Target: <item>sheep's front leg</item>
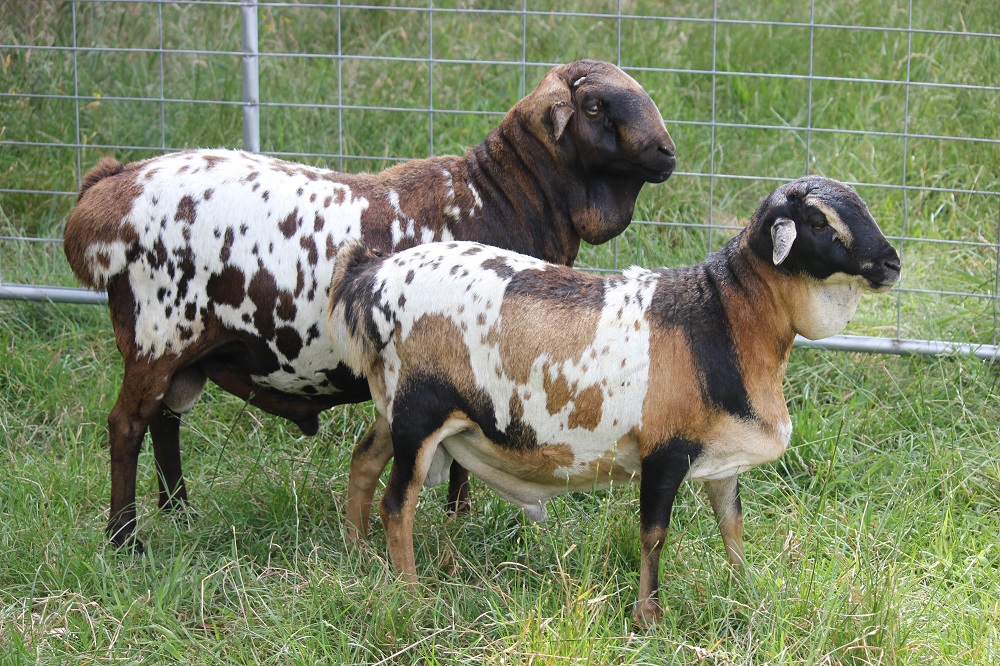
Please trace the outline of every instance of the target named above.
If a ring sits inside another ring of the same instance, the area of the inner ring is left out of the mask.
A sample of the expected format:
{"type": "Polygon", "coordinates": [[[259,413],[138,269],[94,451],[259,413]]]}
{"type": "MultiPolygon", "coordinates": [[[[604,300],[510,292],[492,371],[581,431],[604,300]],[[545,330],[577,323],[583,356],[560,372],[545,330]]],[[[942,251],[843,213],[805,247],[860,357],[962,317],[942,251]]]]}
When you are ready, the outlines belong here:
{"type": "Polygon", "coordinates": [[[684,440],[674,439],[643,459],[640,486],[640,536],[642,553],[638,601],[633,616],[633,621],[639,628],[658,623],[662,617],[662,608],[659,601],[658,580],[660,556],[665,540],[674,501],[680,486],[689,471],[690,465],[700,452],[700,445],[684,440]]]}
{"type": "Polygon", "coordinates": [[[392,438],[388,423],[384,417],[379,417],[375,423],[358,443],[352,453],[348,483],[348,495],[346,513],[348,538],[355,542],[367,536],[369,530],[370,516],[375,490],[381,475],[393,454],[392,438]]]}
{"type": "Polygon", "coordinates": [[[745,562],[743,539],[743,521],[738,479],[736,475],[721,479],[705,481],[705,485],[731,565],[736,568],[741,568],[745,562]]]}

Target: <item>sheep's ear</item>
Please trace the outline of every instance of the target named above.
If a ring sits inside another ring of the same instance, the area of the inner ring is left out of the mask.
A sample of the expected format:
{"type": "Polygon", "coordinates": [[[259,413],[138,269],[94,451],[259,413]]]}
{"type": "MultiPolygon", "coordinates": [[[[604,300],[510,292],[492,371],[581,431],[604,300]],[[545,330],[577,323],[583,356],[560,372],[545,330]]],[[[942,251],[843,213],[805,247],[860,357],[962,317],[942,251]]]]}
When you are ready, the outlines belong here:
{"type": "Polygon", "coordinates": [[[778,266],[787,258],[796,237],[796,229],[794,221],[788,218],[782,218],[776,219],[771,228],[771,234],[773,245],[773,263],[778,266]]]}
{"type": "Polygon", "coordinates": [[[567,102],[561,101],[553,105],[550,111],[550,116],[553,127],[553,134],[554,140],[558,142],[561,138],[570,120],[574,113],[573,107],[567,102]]]}

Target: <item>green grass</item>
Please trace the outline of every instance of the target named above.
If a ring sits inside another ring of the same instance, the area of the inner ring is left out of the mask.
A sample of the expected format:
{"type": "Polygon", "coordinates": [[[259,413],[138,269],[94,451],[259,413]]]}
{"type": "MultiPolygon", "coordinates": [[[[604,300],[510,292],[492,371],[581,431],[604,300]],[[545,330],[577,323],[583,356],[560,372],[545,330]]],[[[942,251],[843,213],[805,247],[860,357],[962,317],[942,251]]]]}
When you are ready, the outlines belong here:
{"type": "Polygon", "coordinates": [[[794,351],[786,385],[796,433],[782,460],[743,475],[749,572],[743,577],[729,570],[709,507],[696,483],[686,485],[678,499],[663,564],[664,624],[646,633],[631,634],[629,620],[638,582],[638,498],[635,486],[555,499],[546,525],[532,525],[516,510],[476,482],[472,515],[449,521],[442,510],[443,488],[424,492],[415,533],[421,589],[413,595],[394,579],[378,519],[369,542],[356,547],[346,543],[343,511],[350,449],[373,417],[369,405],[335,409],[314,439],[300,436],[281,421],[245,408],[232,397],[210,389],[183,429],[184,459],[195,514],[186,522],[156,511],[156,484],[149,450],[140,458],[139,531],[148,544],[148,557],[137,560],[113,550],[103,536],[109,490],[105,420],[121,375],[109,328],[99,307],[4,303],[0,333],[0,431],[5,439],[0,486],[0,643],[4,663],[72,663],[109,660],[200,663],[377,663],[399,652],[402,663],[697,663],[992,664],[1000,655],[1000,554],[995,537],[1000,533],[1000,378],[995,367],[967,358],[922,359],[794,351]]]}
{"type": "MultiPolygon", "coordinates": [[[[122,372],[105,308],[0,301],[0,664],[124,662],[243,663],[994,664],[1000,659],[1000,377],[997,367],[966,358],[905,358],[794,351],[785,385],[796,433],[783,459],[743,475],[748,573],[731,572],[703,492],[689,483],[678,498],[662,571],[664,623],[650,632],[632,633],[629,620],[639,581],[637,488],[556,498],[547,524],[535,525],[478,483],[470,516],[449,520],[442,510],[444,488],[424,492],[415,532],[421,588],[414,594],[395,580],[378,519],[367,544],[347,544],[343,516],[350,449],[374,417],[370,404],[332,410],[313,439],[211,387],[182,428],[183,457],[194,513],[179,520],[156,511],[156,483],[150,451],[140,457],[139,529],[149,555],[137,560],[110,549],[104,537],[109,491],[106,421],[122,372]]],[[[873,185],[860,190],[888,235],[916,238],[902,244],[904,287],[988,294],[994,289],[1000,209],[996,196],[884,188],[905,183],[945,189],[1000,191],[1000,144],[909,138],[868,134],[824,133],[829,128],[902,133],[906,77],[907,34],[822,28],[813,35],[816,76],[878,79],[882,82],[813,81],[811,110],[806,80],[729,73],[808,75],[809,28],[731,23],[717,26],[716,120],[727,124],[814,126],[812,133],[719,126],[697,126],[712,119],[712,24],[627,18],[621,22],[621,60],[659,103],[678,146],[680,175],[642,192],[634,224],[616,244],[583,248],[580,264],[600,267],[694,263],[742,224],[775,180],[813,172],[873,185]],[[714,158],[716,173],[752,178],[705,178],[714,158]],[[931,243],[978,240],[982,246],[931,243]]],[[[266,100],[389,107],[387,111],[262,107],[262,148],[269,152],[341,153],[345,159],[304,157],[305,161],[352,170],[375,170],[398,158],[455,151],[479,141],[499,116],[454,114],[455,109],[502,113],[523,94],[520,65],[434,62],[434,117],[405,110],[428,106],[427,62],[263,58],[260,84],[266,100]]],[[[424,13],[345,9],[341,11],[343,53],[398,58],[435,58],[498,62],[618,58],[619,24],[608,18],[532,15],[522,44],[522,17],[438,12],[431,30],[424,13]]],[[[110,98],[160,95],[158,55],[79,53],[80,141],[138,146],[114,153],[120,160],[142,158],[166,147],[240,145],[242,132],[237,104],[167,104],[140,102],[110,98]]],[[[995,138],[1000,135],[1000,97],[991,91],[912,87],[908,130],[923,135],[995,138]]],[[[909,64],[912,81],[996,86],[1000,40],[917,32],[909,64]]],[[[906,293],[901,298],[902,336],[992,342],[995,304],[988,299],[906,293]]],[[[314,8],[263,6],[259,12],[262,51],[319,55],[336,51],[336,12],[314,8]]],[[[64,147],[0,146],[0,188],[73,192],[78,184],[77,152],[64,147]]],[[[237,57],[169,54],[164,57],[163,96],[214,102],[241,98],[237,57]]],[[[155,5],[86,2],[76,7],[80,45],[157,47],[155,5]]],[[[65,99],[0,98],[0,140],[75,143],[75,104],[65,99]]],[[[219,6],[162,6],[165,44],[174,49],[236,51],[239,41],[238,12],[219,6]]],[[[59,51],[0,51],[0,87],[5,92],[73,94],[73,57],[59,51]]],[[[47,0],[0,4],[0,43],[67,46],[73,38],[68,5],[47,0]]],[[[60,236],[72,196],[0,193],[0,235],[60,236]]],[[[10,282],[74,285],[59,245],[0,242],[0,276],[10,282]]],[[[993,2],[914,1],[913,27],[1000,33],[993,2]]],[[[815,6],[816,21],[906,28],[908,4],[838,1],[815,6]]],[[[719,18],[809,22],[808,3],[719,3],[719,18]]],[[[896,335],[896,298],[867,296],[848,333],[896,335]]],[[[625,13],[712,18],[713,2],[623,2],[625,13]]],[[[612,0],[529,1],[530,10],[615,12],[612,0]]],[[[84,170],[104,151],[87,147],[80,156],[84,170]]],[[[529,87],[546,68],[527,67],[529,87]]]]}

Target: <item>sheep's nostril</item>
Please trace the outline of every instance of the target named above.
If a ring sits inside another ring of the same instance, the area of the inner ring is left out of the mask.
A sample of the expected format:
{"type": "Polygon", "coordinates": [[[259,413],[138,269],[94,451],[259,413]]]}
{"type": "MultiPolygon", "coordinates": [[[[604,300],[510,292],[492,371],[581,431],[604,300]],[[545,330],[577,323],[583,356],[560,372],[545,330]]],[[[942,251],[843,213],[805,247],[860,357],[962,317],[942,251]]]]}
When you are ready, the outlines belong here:
{"type": "Polygon", "coordinates": [[[896,272],[901,272],[901,264],[898,258],[894,257],[885,261],[884,264],[885,267],[896,272]]]}
{"type": "Polygon", "coordinates": [[[658,151],[670,157],[675,157],[675,146],[672,144],[663,144],[658,147],[658,151]]]}

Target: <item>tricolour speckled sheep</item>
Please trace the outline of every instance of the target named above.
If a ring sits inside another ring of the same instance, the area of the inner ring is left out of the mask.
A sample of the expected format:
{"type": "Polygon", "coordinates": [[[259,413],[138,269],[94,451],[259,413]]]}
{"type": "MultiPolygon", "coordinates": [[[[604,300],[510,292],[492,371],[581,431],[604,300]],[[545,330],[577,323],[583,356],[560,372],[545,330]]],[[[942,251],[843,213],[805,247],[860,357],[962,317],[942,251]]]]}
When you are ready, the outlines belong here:
{"type": "MultiPolygon", "coordinates": [[[[742,562],[742,517],[736,474],[781,456],[793,429],[782,390],[783,377],[795,333],[814,339],[836,334],[849,322],[864,291],[884,292],[900,278],[900,260],[862,201],[852,189],[829,179],[810,176],[779,187],[764,200],[743,231],[700,265],[685,268],[631,269],[620,275],[599,277],[518,254],[473,243],[433,243],[387,257],[374,257],[360,241],[340,249],[331,295],[330,335],[341,344],[342,360],[367,381],[391,439],[391,451],[368,453],[375,461],[395,458],[381,508],[392,563],[412,580],[416,573],[411,529],[420,486],[440,482],[452,458],[536,520],[545,518],[545,502],[554,495],[639,480],[642,555],[639,598],[633,619],[640,624],[659,620],[658,565],[675,495],[685,477],[705,481],[731,561],[742,562]]],[[[383,468],[376,464],[353,468],[350,484],[369,497],[383,468]]]]}

